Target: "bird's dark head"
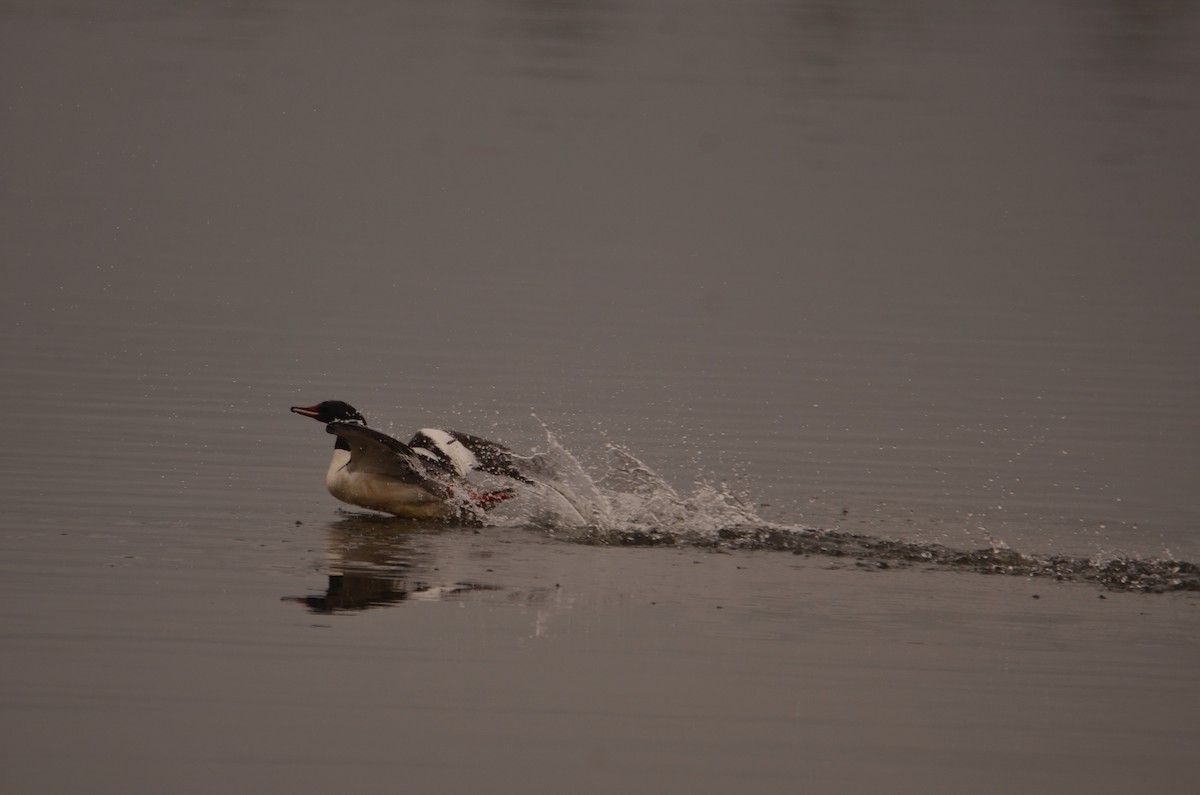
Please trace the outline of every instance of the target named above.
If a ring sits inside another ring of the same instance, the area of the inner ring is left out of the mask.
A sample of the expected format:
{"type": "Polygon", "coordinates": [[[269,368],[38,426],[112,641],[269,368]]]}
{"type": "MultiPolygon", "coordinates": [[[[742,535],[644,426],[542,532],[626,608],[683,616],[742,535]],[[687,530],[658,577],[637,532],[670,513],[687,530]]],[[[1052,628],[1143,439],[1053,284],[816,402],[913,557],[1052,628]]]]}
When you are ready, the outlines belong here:
{"type": "Polygon", "coordinates": [[[324,401],[310,407],[296,406],[290,408],[291,412],[312,418],[322,423],[343,422],[366,425],[366,421],[362,414],[352,406],[342,401],[324,401]]]}

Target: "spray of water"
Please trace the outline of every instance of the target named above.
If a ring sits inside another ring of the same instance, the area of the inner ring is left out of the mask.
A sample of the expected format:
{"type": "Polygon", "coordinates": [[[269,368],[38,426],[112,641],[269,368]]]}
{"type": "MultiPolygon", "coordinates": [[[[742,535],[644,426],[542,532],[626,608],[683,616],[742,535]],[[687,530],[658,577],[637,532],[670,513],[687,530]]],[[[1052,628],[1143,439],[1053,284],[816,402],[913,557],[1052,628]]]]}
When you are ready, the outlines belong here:
{"type": "Polygon", "coordinates": [[[541,528],[562,539],[591,544],[651,546],[663,545],[737,549],[769,549],[801,555],[841,558],[851,565],[884,569],[916,566],[1096,583],[1112,590],[1151,592],[1200,589],[1200,567],[1185,561],[1108,557],[1092,559],[1061,555],[1025,555],[992,538],[986,549],[961,550],[934,543],[900,541],[835,530],[815,529],[767,522],[757,515],[749,500],[733,493],[724,483],[696,482],[691,492],[681,493],[626,448],[610,443],[604,448],[603,462],[588,468],[546,428],[546,448],[522,462],[521,468],[534,483],[519,486],[520,498],[504,504],[487,517],[489,524],[541,528]]]}
{"type": "Polygon", "coordinates": [[[720,529],[732,526],[766,524],[743,499],[732,493],[725,484],[698,482],[691,493],[681,493],[627,449],[615,444],[606,444],[602,466],[590,470],[547,429],[545,449],[523,462],[521,468],[535,483],[521,487],[521,499],[512,501],[490,517],[493,523],[531,525],[564,534],[583,534],[599,540],[609,534],[652,532],[682,538],[713,537],[720,529]]]}

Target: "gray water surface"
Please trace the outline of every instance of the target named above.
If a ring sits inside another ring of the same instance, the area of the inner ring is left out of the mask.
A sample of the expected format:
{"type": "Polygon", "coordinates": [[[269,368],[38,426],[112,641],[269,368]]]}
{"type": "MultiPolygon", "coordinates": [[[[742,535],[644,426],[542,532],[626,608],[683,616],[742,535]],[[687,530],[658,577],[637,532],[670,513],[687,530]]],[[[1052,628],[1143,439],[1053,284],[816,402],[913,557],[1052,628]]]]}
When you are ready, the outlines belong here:
{"type": "MultiPolygon", "coordinates": [[[[287,406],[342,398],[400,439],[427,425],[496,437],[523,453],[557,443],[597,479],[612,446],[636,456],[691,510],[666,533],[712,533],[731,505],[758,527],[821,528],[871,539],[1106,561],[1127,556],[1200,561],[1200,317],[1200,9],[1195,2],[771,2],[107,3],[0,3],[0,398],[9,419],[0,482],[7,659],[30,730],[10,758],[34,792],[38,765],[55,760],[56,708],[89,711],[61,750],[83,777],[127,759],[95,745],[115,704],[126,742],[147,742],[150,723],[175,710],[214,732],[263,705],[291,705],[258,721],[263,731],[317,719],[295,701],[324,658],[337,669],[364,655],[429,663],[477,655],[515,671],[529,613],[508,613],[510,601],[600,606],[574,612],[559,688],[591,677],[588,630],[625,651],[603,680],[645,664],[643,636],[613,635],[623,619],[652,637],[701,619],[691,606],[675,619],[622,616],[633,581],[580,574],[616,553],[585,545],[551,553],[546,528],[519,512],[480,533],[406,537],[368,584],[391,609],[320,618],[302,600],[326,598],[327,578],[354,575],[358,537],[322,486],[330,438],[287,406]],[[260,693],[172,702],[194,678],[188,656],[201,657],[214,695],[251,665],[260,693]],[[314,620],[359,620],[338,652],[307,634],[314,620]],[[490,571],[486,561],[514,531],[522,539],[510,575],[490,571]],[[447,549],[467,562],[453,575],[411,560],[447,549]],[[539,572],[560,558],[577,577],[576,591],[539,572]],[[398,651],[390,614],[427,652],[398,651]],[[283,665],[288,650],[318,657],[301,672],[283,665]],[[423,614],[407,610],[424,593],[446,598],[423,614]]],[[[798,658],[782,605],[805,601],[780,575],[738,615],[760,661],[704,735],[706,759],[745,726],[729,769],[692,768],[691,788],[753,782],[770,792],[800,772],[751,741],[789,745],[787,729],[748,716],[798,658]]],[[[110,781],[150,792],[177,770],[223,769],[232,787],[324,780],[387,756],[368,730],[393,718],[366,705],[378,662],[338,715],[371,714],[357,740],[327,758],[275,749],[241,758],[233,744],[174,756],[194,735],[154,738],[164,768],[110,781]]],[[[992,765],[1027,771],[1026,792],[1059,779],[1038,776],[1016,723],[1045,679],[998,691],[992,765]]],[[[683,690],[644,724],[604,727],[602,737],[642,737],[638,767],[651,781],[685,752],[665,735],[690,719],[683,690]]],[[[870,589],[877,597],[922,600],[911,576],[970,594],[956,621],[968,627],[990,588],[1028,600],[1020,579],[1001,586],[912,571],[870,589]]],[[[849,655],[864,650],[821,634],[847,620],[865,634],[890,624],[828,594],[809,629],[849,655]]],[[[1091,786],[1141,786],[1185,756],[1159,758],[1152,743],[1123,769],[1092,768],[1091,786]]],[[[628,790],[613,766],[631,747],[601,742],[594,754],[542,770],[547,787],[583,764],[628,790]]],[[[726,669],[687,668],[685,651],[728,652],[703,620],[670,658],[693,686],[726,669]]],[[[1182,726],[1171,706],[1196,692],[1178,645],[1155,713],[1182,726]]],[[[1084,618],[1089,651],[1143,641],[1142,630],[1084,618]]],[[[1072,730],[1042,706],[1046,743],[1073,760],[1072,730]]],[[[915,755],[881,753],[876,790],[889,766],[912,762],[913,791],[934,792],[915,755]]],[[[455,783],[476,785],[511,757],[501,742],[455,783]]],[[[1190,602],[1174,602],[1154,623],[1182,643],[1190,602]]],[[[1111,682],[1154,675],[1133,653],[1112,658],[1111,682]]],[[[929,749],[955,747],[963,725],[933,716],[929,749]]],[[[990,656],[963,651],[964,676],[995,682],[990,656]]],[[[603,709],[597,700],[535,702],[570,717],[603,709]]],[[[513,737],[560,737],[563,725],[531,718],[513,737]]],[[[1087,718],[1103,687],[1054,706],[1087,718]]],[[[673,553],[630,550],[644,578],[673,553]]],[[[646,681],[617,698],[620,715],[651,691],[646,681]]],[[[931,661],[912,662],[931,678],[893,683],[936,692],[931,661]]],[[[1036,657],[1063,678],[1081,661],[1036,657]]],[[[885,630],[906,658],[916,634],[885,630]]],[[[508,701],[487,713],[496,726],[513,717],[508,701]]],[[[851,589],[850,582],[821,574],[823,588],[851,589]]],[[[1105,741],[1126,743],[1116,717],[1105,741]]],[[[854,668],[854,688],[879,672],[854,668]]],[[[885,719],[868,736],[897,736],[885,719]]]]}
{"type": "Polygon", "coordinates": [[[698,475],[742,480],[774,520],[964,541],[991,539],[1046,548],[1196,556],[1200,375],[1197,365],[1197,16],[1194,4],[1019,3],[988,11],[937,3],[696,3],[301,5],[7,5],[4,11],[4,400],[21,405],[5,487],[30,507],[111,500],[131,511],[175,512],[192,499],[213,506],[326,498],[298,477],[312,441],[281,408],[328,398],[347,399],[399,434],[442,422],[532,446],[540,435],[531,413],[589,449],[601,432],[685,483],[698,475]]]}

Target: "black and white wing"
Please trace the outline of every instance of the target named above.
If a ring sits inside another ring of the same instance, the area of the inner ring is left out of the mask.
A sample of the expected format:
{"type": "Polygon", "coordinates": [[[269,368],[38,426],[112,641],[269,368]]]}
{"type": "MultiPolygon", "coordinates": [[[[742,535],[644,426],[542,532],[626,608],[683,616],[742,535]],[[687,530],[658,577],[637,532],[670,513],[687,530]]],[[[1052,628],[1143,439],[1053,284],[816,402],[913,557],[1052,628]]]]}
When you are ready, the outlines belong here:
{"type": "Polygon", "coordinates": [[[442,466],[462,476],[472,471],[480,471],[512,478],[527,483],[534,483],[522,474],[516,463],[522,458],[503,445],[475,436],[451,430],[427,428],[417,431],[408,446],[418,454],[437,462],[442,466]]]}

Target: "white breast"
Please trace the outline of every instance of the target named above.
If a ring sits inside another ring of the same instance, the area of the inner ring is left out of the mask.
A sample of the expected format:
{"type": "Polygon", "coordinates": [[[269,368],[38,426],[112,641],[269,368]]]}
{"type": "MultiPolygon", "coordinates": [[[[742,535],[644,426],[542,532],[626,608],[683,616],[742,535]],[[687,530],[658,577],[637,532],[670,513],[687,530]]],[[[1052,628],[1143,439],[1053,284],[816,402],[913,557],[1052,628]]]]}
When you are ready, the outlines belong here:
{"type": "Polygon", "coordinates": [[[380,475],[348,471],[347,466],[351,457],[350,451],[335,448],[326,477],[326,486],[330,493],[339,500],[353,505],[411,518],[434,518],[446,515],[452,510],[444,501],[418,485],[407,483],[380,475]]]}
{"type": "Polygon", "coordinates": [[[345,477],[344,469],[351,459],[351,454],[349,450],[335,448],[329,466],[326,477],[326,484],[330,491],[333,491],[335,481],[337,481],[345,477]]]}

